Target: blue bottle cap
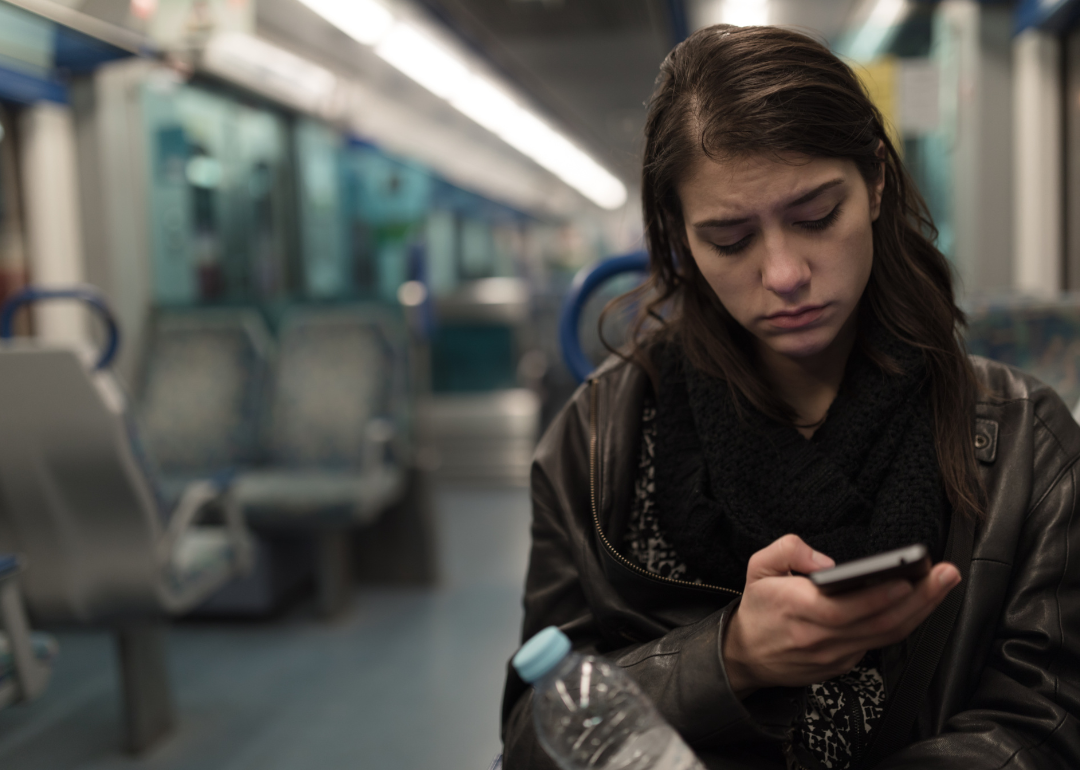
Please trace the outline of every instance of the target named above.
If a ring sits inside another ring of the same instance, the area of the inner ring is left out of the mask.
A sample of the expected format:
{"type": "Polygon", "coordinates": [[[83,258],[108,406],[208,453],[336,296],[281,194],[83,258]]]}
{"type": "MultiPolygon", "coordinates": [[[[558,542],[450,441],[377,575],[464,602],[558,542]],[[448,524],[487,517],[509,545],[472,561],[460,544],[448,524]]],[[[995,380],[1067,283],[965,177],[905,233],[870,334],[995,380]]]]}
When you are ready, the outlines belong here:
{"type": "Polygon", "coordinates": [[[538,633],[526,642],[512,659],[512,664],[522,679],[531,684],[543,677],[560,663],[570,651],[571,643],[567,636],[555,626],[549,626],[538,633]]]}

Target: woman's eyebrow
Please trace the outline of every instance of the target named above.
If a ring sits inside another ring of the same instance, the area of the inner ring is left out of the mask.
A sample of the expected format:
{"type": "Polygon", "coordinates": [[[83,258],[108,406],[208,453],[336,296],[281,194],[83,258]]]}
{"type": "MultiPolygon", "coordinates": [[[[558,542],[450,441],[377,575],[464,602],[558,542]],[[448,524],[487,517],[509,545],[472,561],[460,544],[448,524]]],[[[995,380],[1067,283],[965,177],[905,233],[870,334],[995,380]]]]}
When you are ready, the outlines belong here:
{"type": "MultiPolygon", "coordinates": [[[[782,205],[782,209],[790,209],[806,203],[814,199],[829,189],[844,183],[844,178],[836,178],[821,184],[809,191],[802,194],[782,205]]],[[[705,220],[693,224],[693,228],[720,228],[733,226],[746,223],[750,218],[742,217],[743,218],[705,220]]]]}
{"type": "Polygon", "coordinates": [[[818,186],[806,193],[785,204],[783,208],[788,209],[807,203],[831,188],[841,184],[845,181],[843,178],[835,178],[818,186]]]}

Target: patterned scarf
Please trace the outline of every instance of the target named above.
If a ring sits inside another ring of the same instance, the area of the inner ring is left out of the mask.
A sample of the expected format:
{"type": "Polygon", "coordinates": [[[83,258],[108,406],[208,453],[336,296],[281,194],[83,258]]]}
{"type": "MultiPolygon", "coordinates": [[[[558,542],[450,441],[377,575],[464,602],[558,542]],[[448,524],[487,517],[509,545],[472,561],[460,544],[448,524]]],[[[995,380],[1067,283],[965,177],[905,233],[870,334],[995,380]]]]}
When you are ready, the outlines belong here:
{"type": "Polygon", "coordinates": [[[925,369],[921,353],[876,328],[870,332],[872,344],[898,361],[904,372],[894,377],[885,373],[856,347],[849,359],[843,382],[824,423],[809,441],[791,427],[769,419],[743,399],[739,416],[728,384],[694,368],[675,344],[659,350],[656,358],[662,387],[657,399],[656,489],[658,514],[673,545],[693,574],[706,582],[741,591],[750,556],[783,535],[792,532],[839,563],[920,542],[937,558],[949,509],[937,461],[925,369]]]}

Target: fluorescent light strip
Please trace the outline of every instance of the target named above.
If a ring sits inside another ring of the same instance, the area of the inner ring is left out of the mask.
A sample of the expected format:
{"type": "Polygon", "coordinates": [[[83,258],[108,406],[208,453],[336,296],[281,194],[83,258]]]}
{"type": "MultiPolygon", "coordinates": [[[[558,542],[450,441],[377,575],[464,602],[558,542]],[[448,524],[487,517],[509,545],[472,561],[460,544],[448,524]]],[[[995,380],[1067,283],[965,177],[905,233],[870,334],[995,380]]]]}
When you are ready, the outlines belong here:
{"type": "Polygon", "coordinates": [[[440,98],[450,99],[466,85],[470,77],[469,69],[456,55],[430,36],[408,24],[397,23],[375,48],[376,54],[440,98]]]}
{"type": "Polygon", "coordinates": [[[301,2],[352,38],[366,45],[375,45],[389,32],[394,23],[394,16],[385,6],[373,0],[301,0],[301,2]]]}
{"type": "Polygon", "coordinates": [[[624,204],[627,198],[625,185],[567,138],[517,101],[512,95],[485,76],[474,72],[457,53],[414,25],[394,18],[390,11],[374,0],[302,0],[305,4],[332,24],[361,43],[373,46],[376,54],[435,95],[446,100],[459,111],[549,171],[601,207],[612,210],[624,204]]]}
{"type": "Polygon", "coordinates": [[[723,0],[721,12],[721,22],[738,26],[759,26],[768,24],[768,0],[723,0]]]}
{"type": "Polygon", "coordinates": [[[509,95],[485,78],[473,74],[470,80],[450,101],[452,106],[548,170],[604,208],[616,209],[626,201],[627,193],[624,184],[611,174],[587,154],[572,144],[568,139],[518,103],[509,95]]]}

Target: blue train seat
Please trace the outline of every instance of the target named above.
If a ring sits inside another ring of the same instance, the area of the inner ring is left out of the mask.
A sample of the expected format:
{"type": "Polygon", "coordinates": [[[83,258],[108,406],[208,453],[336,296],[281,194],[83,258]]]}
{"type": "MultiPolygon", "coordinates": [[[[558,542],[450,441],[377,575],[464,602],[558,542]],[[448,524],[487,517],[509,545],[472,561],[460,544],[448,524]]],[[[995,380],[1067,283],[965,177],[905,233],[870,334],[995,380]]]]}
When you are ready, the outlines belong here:
{"type": "Polygon", "coordinates": [[[320,610],[331,615],[344,605],[351,580],[349,536],[352,530],[371,526],[405,496],[408,447],[407,381],[403,342],[397,339],[392,325],[372,308],[350,307],[329,309],[296,308],[283,317],[279,333],[279,347],[263,435],[265,465],[238,475],[231,491],[250,523],[261,528],[302,529],[316,534],[320,610]]]}
{"type": "MultiPolygon", "coordinates": [[[[559,331],[560,343],[565,363],[578,382],[583,382],[595,367],[582,344],[580,336],[580,325],[589,299],[602,290],[607,283],[620,276],[646,273],[648,269],[648,254],[643,251],[603,259],[594,265],[586,267],[578,272],[564,301],[560,319],[559,331]]],[[[628,285],[624,290],[633,287],[628,285]]]]}
{"type": "Polygon", "coordinates": [[[51,660],[57,655],[57,641],[50,635],[30,630],[17,584],[18,560],[13,554],[0,554],[0,636],[0,708],[19,702],[33,699],[43,691],[49,677],[51,660]]]}
{"type": "MultiPolygon", "coordinates": [[[[256,467],[263,460],[262,421],[276,346],[259,312],[246,308],[159,309],[154,316],[137,379],[136,397],[140,436],[144,436],[148,464],[156,466],[166,506],[174,504],[188,484],[200,478],[232,479],[238,472],[256,467]]],[[[278,610],[287,599],[297,593],[311,573],[311,549],[307,543],[256,531],[253,535],[253,569],[249,575],[233,580],[193,610],[203,616],[260,616],[278,610]]]]}
{"type": "Polygon", "coordinates": [[[159,468],[166,496],[171,502],[191,480],[223,475],[256,465],[260,459],[260,427],[262,407],[272,364],[274,347],[270,334],[258,313],[248,309],[213,309],[159,311],[156,315],[138,378],[137,403],[140,433],[145,439],[147,451],[159,468]]]}
{"type": "Polygon", "coordinates": [[[1032,374],[1056,390],[1075,415],[1080,414],[1080,297],[1067,295],[1053,301],[1023,298],[1002,298],[972,302],[967,308],[969,319],[966,341],[969,352],[1015,366],[1032,374]]]}
{"type": "Polygon", "coordinates": [[[116,632],[120,653],[128,747],[140,752],[168,732],[173,718],[164,653],[165,620],[189,610],[250,565],[250,540],[238,507],[229,504],[219,485],[203,480],[187,485],[174,507],[165,507],[134,427],[128,400],[106,364],[116,345],[115,325],[100,296],[82,288],[74,292],[27,292],[8,301],[0,317],[0,433],[6,438],[0,449],[0,550],[24,554],[28,564],[20,582],[29,611],[39,621],[104,626],[116,632]],[[9,339],[14,308],[37,299],[72,296],[90,301],[104,316],[112,332],[105,355],[96,361],[91,351],[29,339],[9,339]],[[222,514],[224,524],[206,523],[205,514],[214,507],[222,514]]]}

